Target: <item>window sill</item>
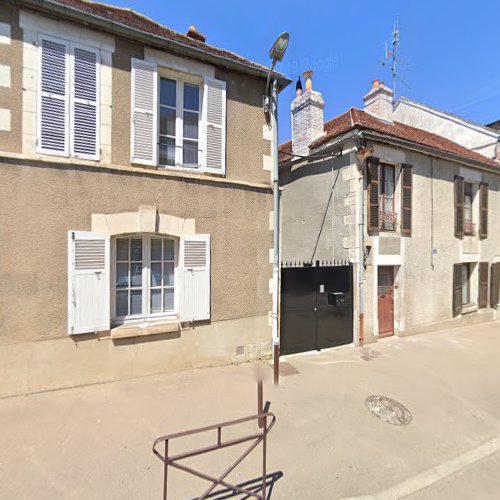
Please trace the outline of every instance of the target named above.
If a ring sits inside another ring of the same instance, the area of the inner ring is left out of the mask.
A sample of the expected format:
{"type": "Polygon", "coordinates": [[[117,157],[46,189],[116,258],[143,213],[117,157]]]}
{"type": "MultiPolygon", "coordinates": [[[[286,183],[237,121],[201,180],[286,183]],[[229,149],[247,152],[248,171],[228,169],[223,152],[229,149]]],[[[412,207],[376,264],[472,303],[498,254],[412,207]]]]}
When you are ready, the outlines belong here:
{"type": "Polygon", "coordinates": [[[151,324],[144,323],[133,325],[122,325],[111,329],[111,338],[116,339],[135,337],[146,336],[169,333],[176,333],[181,331],[181,323],[177,320],[173,321],[151,324]]]}
{"type": "Polygon", "coordinates": [[[478,311],[478,308],[476,304],[467,304],[469,305],[464,305],[462,308],[462,315],[466,315],[479,312],[478,311]]]}

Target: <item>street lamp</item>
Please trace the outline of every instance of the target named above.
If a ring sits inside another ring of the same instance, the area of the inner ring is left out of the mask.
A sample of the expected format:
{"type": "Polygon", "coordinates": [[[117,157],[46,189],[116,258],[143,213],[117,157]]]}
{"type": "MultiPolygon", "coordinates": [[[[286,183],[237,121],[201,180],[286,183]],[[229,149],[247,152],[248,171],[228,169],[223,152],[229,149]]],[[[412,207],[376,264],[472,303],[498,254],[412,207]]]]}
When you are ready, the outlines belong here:
{"type": "Polygon", "coordinates": [[[282,60],[286,51],[289,40],[289,34],[285,31],[275,41],[269,53],[269,55],[272,60],[272,65],[268,75],[264,103],[264,111],[269,125],[272,130],[273,136],[273,160],[274,166],[273,189],[274,213],[274,231],[273,254],[273,288],[272,321],[273,349],[274,381],[275,385],[279,383],[279,350],[278,317],[279,279],[279,177],[278,150],[278,137],[277,122],[278,100],[277,81],[275,77],[272,82],[272,89],[270,89],[271,80],[276,63],[282,60]]]}
{"type": "MultiPolygon", "coordinates": [[[[275,41],[269,52],[269,55],[272,60],[272,65],[268,75],[266,86],[264,108],[265,114],[269,122],[270,106],[270,102],[272,98],[270,95],[270,86],[271,78],[273,74],[275,66],[277,62],[281,62],[285,54],[289,41],[289,35],[287,32],[283,32],[275,41]]],[[[277,107],[277,101],[276,103],[276,109],[277,107]]]]}

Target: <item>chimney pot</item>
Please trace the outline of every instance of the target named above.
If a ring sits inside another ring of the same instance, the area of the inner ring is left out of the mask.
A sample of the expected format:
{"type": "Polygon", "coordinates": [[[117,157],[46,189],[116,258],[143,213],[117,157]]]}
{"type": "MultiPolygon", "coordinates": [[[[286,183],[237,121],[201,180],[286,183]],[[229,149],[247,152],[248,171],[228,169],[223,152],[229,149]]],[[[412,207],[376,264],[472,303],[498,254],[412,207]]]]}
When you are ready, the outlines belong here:
{"type": "Polygon", "coordinates": [[[186,36],[192,39],[205,43],[206,39],[206,36],[198,31],[194,25],[190,25],[188,30],[186,34],[186,36]]]}
{"type": "Polygon", "coordinates": [[[296,85],[296,97],[300,97],[301,96],[303,92],[302,91],[302,83],[299,75],[296,85]]]}
{"type": "Polygon", "coordinates": [[[313,90],[312,85],[312,77],[314,74],[315,73],[311,70],[310,70],[303,72],[303,77],[305,78],[306,86],[306,92],[311,91],[313,90]]]}

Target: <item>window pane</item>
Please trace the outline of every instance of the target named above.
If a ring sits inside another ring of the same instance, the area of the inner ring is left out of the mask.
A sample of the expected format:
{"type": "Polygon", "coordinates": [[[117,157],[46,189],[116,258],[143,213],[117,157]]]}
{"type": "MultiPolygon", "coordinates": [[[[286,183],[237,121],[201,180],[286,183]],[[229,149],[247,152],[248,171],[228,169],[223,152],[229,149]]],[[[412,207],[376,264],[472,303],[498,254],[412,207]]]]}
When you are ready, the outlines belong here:
{"type": "Polygon", "coordinates": [[[123,291],[121,290],[116,292],[116,316],[121,317],[126,316],[128,313],[128,292],[127,290],[123,291]]]}
{"type": "Polygon", "coordinates": [[[184,141],[183,154],[183,163],[185,164],[198,165],[198,143],[190,141],[184,141]]]}
{"type": "Polygon", "coordinates": [[[161,263],[154,263],[152,264],[151,265],[151,286],[161,286],[161,263]]]}
{"type": "Polygon", "coordinates": [[[467,265],[462,265],[462,304],[466,304],[469,303],[469,293],[468,272],[469,270],[467,265]]]}
{"type": "Polygon", "coordinates": [[[131,261],[142,261],[142,239],[132,239],[131,242],[131,261]]]}
{"type": "Polygon", "coordinates": [[[151,293],[151,312],[154,313],[162,312],[161,293],[161,289],[157,289],[159,290],[152,290],[151,293]]]}
{"type": "Polygon", "coordinates": [[[174,260],[174,241],[172,240],[164,240],[164,260],[174,260]]]}
{"type": "Polygon", "coordinates": [[[124,263],[120,263],[116,265],[116,287],[118,288],[123,287],[127,287],[128,285],[128,264],[124,263]]]}
{"type": "Polygon", "coordinates": [[[128,238],[126,239],[125,239],[121,238],[123,239],[118,239],[116,243],[117,255],[117,260],[124,261],[128,261],[128,248],[129,242],[128,238]]]}
{"type": "Polygon", "coordinates": [[[199,110],[199,87],[194,85],[184,84],[184,109],[192,110],[197,111],[199,110]]]}
{"type": "Polygon", "coordinates": [[[142,312],[142,291],[140,290],[131,290],[130,295],[130,314],[132,315],[141,314],[142,312]]]}
{"type": "Polygon", "coordinates": [[[175,139],[171,138],[168,138],[160,136],[159,153],[159,161],[160,165],[175,165],[175,139]]]}
{"type": "Polygon", "coordinates": [[[142,264],[131,264],[131,286],[134,287],[142,287],[142,264]]]}
{"type": "Polygon", "coordinates": [[[170,311],[174,309],[174,290],[172,289],[164,289],[164,311],[170,311]]]}
{"type": "Polygon", "coordinates": [[[159,123],[160,134],[164,135],[175,136],[175,122],[176,114],[174,109],[168,108],[160,107],[160,125],[159,123]]]}
{"type": "Polygon", "coordinates": [[[173,286],[174,284],[174,263],[165,263],[164,266],[164,281],[163,285],[166,286],[173,286]]]}
{"type": "Polygon", "coordinates": [[[186,111],[184,112],[183,129],[183,137],[189,139],[198,139],[198,127],[199,117],[198,113],[195,113],[186,111]]]}
{"type": "Polygon", "coordinates": [[[160,104],[162,104],[174,107],[176,106],[176,84],[175,80],[168,79],[164,78],[160,78],[160,104]]]}
{"type": "Polygon", "coordinates": [[[162,240],[158,238],[153,238],[151,241],[151,260],[154,261],[161,261],[162,259],[162,240]]]}

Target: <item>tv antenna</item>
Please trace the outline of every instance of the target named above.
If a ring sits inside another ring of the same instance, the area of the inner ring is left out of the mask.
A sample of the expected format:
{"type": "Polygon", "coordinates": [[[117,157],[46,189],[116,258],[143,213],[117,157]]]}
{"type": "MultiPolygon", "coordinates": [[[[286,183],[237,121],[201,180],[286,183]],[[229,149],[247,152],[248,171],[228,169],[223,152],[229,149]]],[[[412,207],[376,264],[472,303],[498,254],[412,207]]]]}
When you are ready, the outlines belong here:
{"type": "Polygon", "coordinates": [[[396,97],[396,81],[399,80],[404,86],[408,87],[407,83],[403,80],[401,78],[398,73],[399,69],[398,49],[398,45],[400,40],[400,33],[399,28],[398,19],[396,16],[392,35],[392,39],[390,49],[387,40],[385,46],[385,58],[381,61],[382,66],[386,67],[390,67],[391,74],[392,78],[392,89],[394,93],[394,97],[396,97]]]}

